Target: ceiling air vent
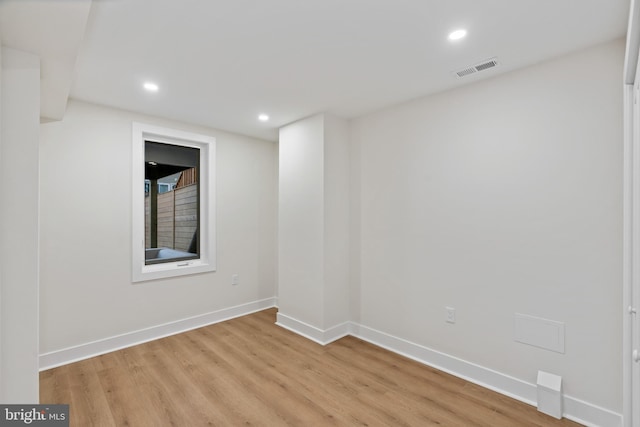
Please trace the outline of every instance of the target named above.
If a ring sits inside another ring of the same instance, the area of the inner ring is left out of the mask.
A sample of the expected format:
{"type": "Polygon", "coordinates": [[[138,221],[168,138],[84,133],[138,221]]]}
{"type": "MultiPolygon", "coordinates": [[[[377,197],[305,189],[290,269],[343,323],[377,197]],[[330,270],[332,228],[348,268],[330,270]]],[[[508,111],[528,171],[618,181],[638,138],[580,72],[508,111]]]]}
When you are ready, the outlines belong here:
{"type": "Polygon", "coordinates": [[[458,78],[462,78],[472,74],[486,70],[495,67],[499,65],[497,58],[491,58],[475,65],[465,68],[455,72],[455,73],[458,78]]]}

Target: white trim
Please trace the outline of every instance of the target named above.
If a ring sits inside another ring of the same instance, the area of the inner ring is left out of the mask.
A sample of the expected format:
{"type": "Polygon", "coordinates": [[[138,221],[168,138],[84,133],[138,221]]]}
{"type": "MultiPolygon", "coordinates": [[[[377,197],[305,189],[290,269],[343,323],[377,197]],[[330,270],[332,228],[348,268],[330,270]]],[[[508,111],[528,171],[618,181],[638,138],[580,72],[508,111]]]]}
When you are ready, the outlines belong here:
{"type": "Polygon", "coordinates": [[[210,136],[133,122],[132,127],[132,281],[135,282],[207,272],[216,270],[216,252],[215,211],[216,189],[215,174],[216,166],[216,139],[210,136]],[[199,190],[201,195],[200,204],[200,258],[186,261],[171,262],[149,265],[145,265],[144,195],[143,190],[144,176],[145,142],[148,139],[158,142],[196,148],[200,149],[200,175],[199,190]]]}
{"type": "Polygon", "coordinates": [[[621,427],[623,422],[622,415],[598,406],[570,396],[563,395],[563,417],[588,427],[621,427]]]}
{"type": "MultiPolygon", "coordinates": [[[[536,407],[536,385],[475,364],[423,346],[362,325],[352,324],[351,327],[353,336],[406,357],[494,391],[536,407]]],[[[622,423],[622,415],[569,396],[563,395],[564,412],[562,416],[588,426],[599,427],[620,427],[622,423]]]]}
{"type": "Polygon", "coordinates": [[[475,364],[423,346],[362,325],[354,325],[354,336],[358,338],[398,354],[492,390],[534,406],[536,405],[536,389],[535,385],[520,380],[475,364]]]}
{"type": "Polygon", "coordinates": [[[623,267],[622,306],[623,314],[622,331],[623,335],[622,356],[622,390],[623,426],[627,427],[640,426],[640,403],[637,394],[639,386],[634,379],[635,373],[631,354],[634,347],[634,329],[639,324],[638,319],[629,313],[628,307],[640,306],[640,295],[634,295],[640,288],[639,278],[640,267],[637,253],[640,253],[640,242],[638,232],[640,212],[640,159],[638,151],[638,128],[635,100],[636,91],[634,86],[638,83],[640,40],[640,7],[638,1],[631,0],[627,32],[625,59],[623,75],[624,99],[623,197],[623,267]]]}
{"type": "Polygon", "coordinates": [[[351,322],[346,322],[332,327],[326,330],[323,330],[294,318],[278,312],[277,317],[276,325],[284,328],[313,341],[321,345],[325,345],[351,334],[351,322]]]}
{"type": "Polygon", "coordinates": [[[630,384],[629,397],[623,397],[623,401],[628,398],[630,403],[628,425],[636,427],[640,424],[640,381],[638,369],[640,369],[632,359],[632,351],[640,346],[640,323],[636,314],[631,314],[628,307],[632,307],[637,311],[640,306],[640,260],[638,256],[640,252],[640,110],[637,104],[639,90],[640,68],[636,68],[635,86],[629,104],[631,108],[631,129],[629,152],[624,152],[631,157],[625,161],[631,181],[628,195],[630,196],[628,209],[626,213],[630,215],[629,224],[630,228],[624,230],[630,234],[624,238],[630,238],[629,252],[624,255],[629,258],[623,260],[630,269],[630,276],[629,287],[627,296],[630,302],[623,314],[630,319],[628,340],[630,346],[627,354],[622,356],[629,360],[629,380],[630,384]]]}
{"type": "MultiPolygon", "coordinates": [[[[348,335],[358,338],[385,349],[528,404],[536,407],[536,385],[521,380],[429,348],[353,322],[345,322],[325,330],[320,329],[278,312],[277,317],[277,325],[322,345],[326,345],[348,335]]],[[[244,304],[104,339],[47,353],[40,355],[40,371],[46,370],[157,339],[242,316],[277,306],[275,297],[244,304]]],[[[622,415],[569,396],[563,395],[564,417],[590,427],[622,427],[622,415]]]]}
{"type": "MultiPolygon", "coordinates": [[[[537,392],[536,385],[429,348],[353,322],[346,322],[326,330],[323,330],[278,312],[276,324],[321,345],[325,345],[345,336],[350,335],[390,351],[483,387],[494,391],[533,406],[537,406],[537,392]]],[[[570,396],[563,395],[563,417],[591,427],[622,427],[622,415],[570,396]]]]}
{"type": "Polygon", "coordinates": [[[40,370],[46,370],[114,351],[187,331],[249,314],[275,306],[275,298],[268,298],[183,319],[99,340],[59,350],[41,354],[39,360],[40,370]]]}
{"type": "Polygon", "coordinates": [[[633,135],[634,121],[633,117],[634,93],[634,85],[624,85],[624,134],[623,157],[623,267],[622,306],[623,314],[622,331],[623,335],[622,362],[623,400],[623,418],[625,427],[631,427],[633,402],[632,401],[632,361],[630,356],[632,351],[632,317],[628,312],[628,307],[632,306],[633,254],[634,249],[633,242],[633,188],[634,184],[633,163],[633,135]]]}
{"type": "Polygon", "coordinates": [[[636,0],[631,0],[627,33],[623,81],[623,83],[633,85],[635,81],[639,56],[640,42],[640,8],[638,5],[636,0]]]}
{"type": "Polygon", "coordinates": [[[322,338],[323,332],[322,330],[313,326],[278,312],[277,315],[276,325],[302,336],[319,344],[324,345],[322,338]]]}

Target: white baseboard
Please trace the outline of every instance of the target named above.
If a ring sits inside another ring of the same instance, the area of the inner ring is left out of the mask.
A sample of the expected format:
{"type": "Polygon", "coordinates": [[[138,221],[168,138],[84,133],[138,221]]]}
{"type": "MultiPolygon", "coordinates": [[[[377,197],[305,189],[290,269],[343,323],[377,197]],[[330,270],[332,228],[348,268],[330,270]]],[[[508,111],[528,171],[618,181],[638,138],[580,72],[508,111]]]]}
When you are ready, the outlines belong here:
{"type": "Polygon", "coordinates": [[[262,300],[256,301],[184,319],[95,341],[71,347],[42,354],[39,357],[39,365],[41,371],[64,365],[135,345],[172,335],[256,312],[275,306],[276,298],[269,298],[262,300]]]}
{"type": "Polygon", "coordinates": [[[330,328],[326,330],[322,330],[292,317],[278,312],[276,324],[295,333],[322,345],[326,345],[343,337],[351,334],[351,322],[345,322],[330,328]]]}
{"type": "MultiPolygon", "coordinates": [[[[442,371],[523,402],[536,407],[537,394],[535,385],[504,374],[405,340],[358,324],[352,324],[350,328],[353,336],[442,371]]],[[[569,396],[563,395],[564,417],[590,427],[622,427],[622,415],[569,396]]]]}
{"type": "MultiPolygon", "coordinates": [[[[295,333],[322,345],[326,345],[345,336],[350,335],[391,351],[528,404],[536,407],[536,385],[518,379],[426,347],[353,322],[346,322],[325,330],[320,329],[279,312],[276,324],[295,333]]],[[[276,306],[277,298],[269,298],[253,302],[112,337],[40,355],[40,370],[45,370],[175,334],[227,320],[276,306]]],[[[622,415],[569,396],[563,395],[564,417],[590,427],[622,427],[622,415]]]]}
{"type": "Polygon", "coordinates": [[[623,415],[619,414],[573,397],[564,395],[563,398],[564,417],[571,420],[589,427],[622,427],[623,415]]]}

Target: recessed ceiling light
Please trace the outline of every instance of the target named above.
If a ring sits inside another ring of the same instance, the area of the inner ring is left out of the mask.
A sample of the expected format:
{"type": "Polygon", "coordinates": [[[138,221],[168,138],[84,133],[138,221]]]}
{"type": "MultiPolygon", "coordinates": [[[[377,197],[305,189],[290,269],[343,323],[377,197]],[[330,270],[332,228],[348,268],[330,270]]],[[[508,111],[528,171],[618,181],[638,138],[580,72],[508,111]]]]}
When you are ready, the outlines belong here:
{"type": "Polygon", "coordinates": [[[467,35],[467,31],[464,29],[459,29],[452,32],[448,35],[448,39],[452,41],[459,40],[463,38],[467,35]]]}
{"type": "Polygon", "coordinates": [[[150,92],[157,92],[159,89],[158,85],[154,83],[150,82],[145,82],[143,86],[145,90],[149,91],[150,92]]]}
{"type": "Polygon", "coordinates": [[[265,122],[269,120],[269,116],[266,114],[260,114],[258,117],[259,120],[263,122],[265,122]]]}

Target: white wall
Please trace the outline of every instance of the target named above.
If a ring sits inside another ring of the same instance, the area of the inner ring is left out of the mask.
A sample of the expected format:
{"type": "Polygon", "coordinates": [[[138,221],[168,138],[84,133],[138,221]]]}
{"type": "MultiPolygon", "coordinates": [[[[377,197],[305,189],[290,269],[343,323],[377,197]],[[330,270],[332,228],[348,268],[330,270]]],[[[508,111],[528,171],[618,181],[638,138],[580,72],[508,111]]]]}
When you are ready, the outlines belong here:
{"type": "Polygon", "coordinates": [[[41,353],[46,353],[255,301],[274,297],[276,284],[277,144],[203,127],[199,127],[71,100],[63,121],[41,125],[41,314],[41,353]],[[216,138],[217,154],[217,272],[131,284],[131,126],[134,121],[205,134],[216,138]],[[239,274],[239,286],[231,286],[231,274],[239,274]]]}
{"type": "MultiPolygon", "coordinates": [[[[3,302],[3,269],[4,259],[0,255],[0,379],[3,375],[3,343],[4,339],[3,328],[3,312],[2,308],[3,302]]],[[[2,44],[0,39],[0,165],[2,164],[2,160],[4,156],[3,152],[2,137],[2,120],[3,122],[2,108],[2,44]]],[[[4,224],[3,220],[4,216],[4,212],[0,208],[0,227],[4,224]]],[[[0,389],[0,399],[4,397],[2,392],[0,389]]]]}
{"type": "Polygon", "coordinates": [[[324,329],[329,328],[351,320],[350,313],[349,238],[350,231],[349,212],[349,134],[347,121],[325,113],[324,118],[325,147],[324,152],[324,169],[325,202],[324,211],[325,218],[324,225],[324,255],[325,285],[324,294],[325,308],[324,329]]]}
{"type": "Polygon", "coordinates": [[[362,295],[354,316],[361,324],[532,383],[539,369],[563,376],[565,394],[617,412],[621,410],[621,375],[622,95],[620,81],[623,62],[623,41],[617,41],[542,64],[377,112],[353,121],[351,130],[354,179],[351,183],[360,191],[351,208],[360,215],[352,217],[352,238],[358,238],[359,257],[352,260],[353,293],[362,295]],[[513,336],[515,312],[566,322],[566,354],[561,354],[514,342],[513,336]],[[457,324],[445,324],[445,305],[457,308],[457,324]]]}
{"type": "Polygon", "coordinates": [[[361,228],[361,160],[360,143],[354,133],[354,126],[350,124],[349,131],[349,225],[350,230],[349,253],[350,306],[349,307],[351,320],[356,323],[361,323],[361,301],[362,297],[361,290],[361,262],[362,252],[361,243],[362,239],[361,228]]]}
{"type": "Polygon", "coordinates": [[[39,398],[38,357],[38,152],[40,97],[40,61],[37,56],[17,50],[2,47],[0,163],[0,224],[0,347],[2,351],[0,358],[2,379],[0,383],[0,403],[37,403],[39,398]]]}
{"type": "Polygon", "coordinates": [[[280,312],[295,319],[319,328],[323,328],[324,274],[324,115],[317,115],[281,128],[279,136],[279,155],[278,260],[279,264],[278,303],[280,312]]]}
{"type": "MultiPolygon", "coordinates": [[[[278,324],[284,324],[283,316],[316,328],[304,333],[313,334],[319,330],[324,332],[350,320],[349,305],[349,159],[348,121],[326,114],[320,114],[288,125],[280,129],[279,148],[279,310],[278,324]]],[[[336,338],[318,335],[312,337],[322,342],[336,338]]],[[[299,325],[289,324],[284,325],[300,332],[299,325]]]]}

